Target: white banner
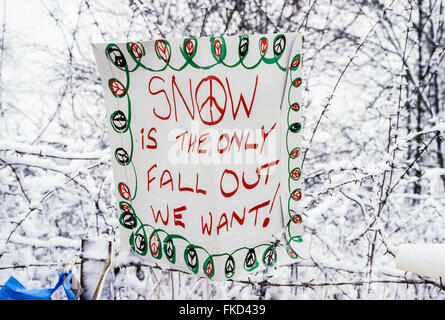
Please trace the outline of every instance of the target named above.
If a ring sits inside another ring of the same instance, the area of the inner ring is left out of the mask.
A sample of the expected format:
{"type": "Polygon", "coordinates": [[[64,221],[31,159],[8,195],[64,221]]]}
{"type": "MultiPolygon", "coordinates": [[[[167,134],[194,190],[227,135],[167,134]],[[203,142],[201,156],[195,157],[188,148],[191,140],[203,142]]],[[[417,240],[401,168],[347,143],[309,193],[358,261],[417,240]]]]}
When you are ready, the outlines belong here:
{"type": "Polygon", "coordinates": [[[122,43],[92,44],[103,85],[108,121],[113,170],[120,217],[122,244],[151,261],[167,268],[175,268],[217,280],[229,279],[263,268],[294,261],[305,256],[302,232],[302,212],[298,212],[298,204],[302,196],[301,185],[301,86],[302,82],[301,59],[301,36],[297,33],[252,35],[176,39],[122,43]],[[285,237],[279,235],[284,231],[285,237]]]}

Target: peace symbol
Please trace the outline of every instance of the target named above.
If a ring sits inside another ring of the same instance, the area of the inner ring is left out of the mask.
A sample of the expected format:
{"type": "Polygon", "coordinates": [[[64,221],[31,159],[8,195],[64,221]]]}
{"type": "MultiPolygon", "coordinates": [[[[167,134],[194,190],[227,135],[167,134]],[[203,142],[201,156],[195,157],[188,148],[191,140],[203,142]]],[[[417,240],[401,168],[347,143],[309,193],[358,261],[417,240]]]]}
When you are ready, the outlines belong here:
{"type": "Polygon", "coordinates": [[[274,52],[275,56],[280,56],[283,52],[286,44],[286,40],[284,35],[279,35],[281,36],[276,37],[274,41],[274,52]]]}
{"type": "Polygon", "coordinates": [[[112,125],[115,130],[120,132],[124,131],[127,127],[127,119],[125,115],[122,111],[118,110],[119,111],[114,112],[111,116],[112,125]]]}
{"type": "Polygon", "coordinates": [[[194,269],[196,267],[197,263],[197,253],[195,249],[193,248],[189,248],[187,254],[187,263],[191,269],[194,269]]]}
{"type": "Polygon", "coordinates": [[[296,133],[300,131],[301,129],[301,123],[297,122],[293,123],[293,124],[289,126],[289,130],[293,133],[296,133]]]}
{"type": "Polygon", "coordinates": [[[256,261],[256,255],[254,249],[249,249],[249,250],[246,256],[245,261],[245,265],[247,268],[251,268],[255,265],[256,261]]]}
{"type": "Polygon", "coordinates": [[[297,214],[298,215],[295,215],[292,219],[293,222],[297,224],[302,222],[302,220],[301,216],[297,214]]]}
{"type": "Polygon", "coordinates": [[[124,68],[126,65],[126,60],[119,48],[114,47],[110,47],[107,51],[109,57],[113,64],[117,66],[119,68],[124,68]]]}
{"type": "Polygon", "coordinates": [[[122,148],[117,148],[115,152],[115,156],[117,161],[120,165],[127,165],[130,161],[128,153],[122,148]]]}
{"type": "Polygon", "coordinates": [[[294,58],[292,62],[290,67],[291,67],[292,71],[293,70],[297,69],[301,61],[301,55],[299,54],[297,54],[294,58]]]}
{"type": "Polygon", "coordinates": [[[126,91],[124,86],[119,80],[115,79],[111,79],[110,81],[109,79],[109,85],[111,92],[112,90],[113,95],[117,97],[121,97],[125,95],[126,91]]]}
{"type": "Polygon", "coordinates": [[[223,84],[217,77],[211,75],[201,80],[196,89],[195,98],[197,103],[199,115],[203,123],[211,126],[216,124],[220,122],[225,114],[227,103],[227,98],[226,91],[223,84]],[[224,93],[224,102],[223,107],[220,102],[218,102],[214,95],[214,83],[220,86],[224,93]],[[202,102],[198,102],[198,93],[200,89],[205,90],[203,84],[208,88],[208,93],[204,94],[207,98],[202,102]]]}
{"type": "Polygon", "coordinates": [[[174,252],[173,241],[170,239],[168,239],[165,244],[165,245],[164,249],[167,257],[170,261],[173,257],[174,252]]]}
{"type": "Polygon", "coordinates": [[[213,272],[213,264],[211,260],[207,263],[205,274],[206,273],[207,276],[210,276],[213,272]]]}
{"type": "Polygon", "coordinates": [[[229,256],[227,260],[226,259],[225,268],[225,274],[228,278],[232,277],[235,271],[235,264],[234,260],[232,256],[229,256]]]}
{"type": "Polygon", "coordinates": [[[150,243],[150,247],[151,253],[155,256],[157,256],[159,252],[159,239],[156,233],[155,233],[151,236],[150,243]]]}
{"type": "Polygon", "coordinates": [[[122,215],[121,219],[122,223],[126,228],[131,229],[135,227],[136,225],[136,221],[133,214],[130,212],[123,212],[122,215]]]}
{"type": "Polygon", "coordinates": [[[127,200],[129,200],[130,196],[130,191],[128,187],[125,183],[121,182],[118,186],[119,192],[122,197],[127,200]]]}
{"type": "Polygon", "coordinates": [[[301,85],[302,81],[302,79],[300,78],[296,78],[292,83],[293,86],[295,87],[299,87],[301,85]]]}
{"type": "Polygon", "coordinates": [[[294,111],[299,111],[300,107],[301,106],[297,103],[293,103],[291,107],[294,111]]]}
{"type": "Polygon", "coordinates": [[[293,258],[297,258],[298,257],[296,253],[295,253],[293,249],[288,246],[287,248],[287,252],[289,256],[293,258]]]}
{"type": "Polygon", "coordinates": [[[292,198],[297,201],[301,199],[302,196],[301,189],[297,189],[293,191],[291,195],[292,198]]]}
{"type": "Polygon", "coordinates": [[[135,247],[140,251],[145,251],[146,245],[146,240],[144,236],[140,234],[137,234],[135,238],[135,247]]]}
{"type": "Polygon", "coordinates": [[[217,57],[220,58],[222,53],[222,48],[221,41],[219,39],[215,39],[214,44],[214,50],[217,57]]]}
{"type": "Polygon", "coordinates": [[[290,154],[290,157],[293,159],[297,158],[300,154],[300,149],[301,148],[297,147],[293,149],[290,154]]]}
{"type": "Polygon", "coordinates": [[[268,42],[266,38],[262,37],[264,38],[261,38],[260,43],[260,50],[263,55],[266,51],[268,46],[268,42]]]}
{"type": "Polygon", "coordinates": [[[134,211],[132,207],[128,202],[122,201],[120,202],[119,203],[119,207],[125,212],[129,212],[134,213],[134,211]]]}
{"type": "Polygon", "coordinates": [[[300,178],[301,172],[299,168],[296,168],[292,170],[291,175],[292,179],[297,180],[300,178]]]}
{"type": "Polygon", "coordinates": [[[141,48],[139,44],[135,43],[132,43],[130,46],[131,49],[134,55],[137,59],[141,57],[143,54],[142,48],[141,48]]]}
{"type": "Polygon", "coordinates": [[[239,47],[239,56],[242,58],[247,54],[249,42],[249,38],[247,36],[240,38],[239,47]]]}
{"type": "Polygon", "coordinates": [[[271,266],[275,261],[276,257],[276,251],[274,247],[272,247],[268,249],[264,256],[263,261],[267,266],[271,266]]]}

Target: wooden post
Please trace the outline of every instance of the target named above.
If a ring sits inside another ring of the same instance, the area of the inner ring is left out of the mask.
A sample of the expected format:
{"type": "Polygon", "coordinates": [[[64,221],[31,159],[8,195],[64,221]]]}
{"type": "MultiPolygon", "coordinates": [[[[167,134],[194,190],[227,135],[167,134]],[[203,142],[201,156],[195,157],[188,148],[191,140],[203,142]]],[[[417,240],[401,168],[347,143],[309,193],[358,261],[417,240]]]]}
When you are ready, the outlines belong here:
{"type": "Polygon", "coordinates": [[[82,239],[80,256],[81,260],[80,275],[80,281],[83,291],[80,297],[81,300],[99,300],[103,297],[105,299],[114,299],[114,293],[112,288],[113,272],[107,277],[112,266],[114,251],[112,241],[105,238],[95,238],[93,239],[82,239]]]}

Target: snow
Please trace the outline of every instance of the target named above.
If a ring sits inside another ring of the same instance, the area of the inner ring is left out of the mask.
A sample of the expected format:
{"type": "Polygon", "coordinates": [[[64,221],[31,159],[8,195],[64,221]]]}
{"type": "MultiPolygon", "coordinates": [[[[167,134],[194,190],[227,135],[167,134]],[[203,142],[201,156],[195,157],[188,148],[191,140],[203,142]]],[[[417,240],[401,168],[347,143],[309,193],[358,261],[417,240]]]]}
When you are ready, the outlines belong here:
{"type": "MultiPolygon", "coordinates": [[[[435,135],[442,139],[445,131],[444,96],[435,94],[435,86],[445,88],[443,42],[433,53],[427,35],[418,40],[415,25],[425,25],[425,34],[437,34],[443,15],[436,7],[430,15],[428,4],[423,5],[426,20],[419,24],[416,14],[409,20],[410,4],[406,1],[395,1],[384,22],[379,23],[358,52],[358,46],[383,13],[373,2],[319,0],[312,10],[313,1],[301,1],[299,10],[293,2],[262,0],[267,17],[259,11],[255,2],[244,2],[241,10],[234,2],[201,1],[195,5],[185,1],[124,2],[113,0],[65,2],[46,0],[25,2],[7,1],[5,15],[0,4],[0,19],[6,18],[5,37],[1,39],[0,100],[0,287],[10,275],[34,287],[50,287],[64,267],[79,251],[82,239],[94,239],[105,233],[117,243],[120,239],[117,203],[115,199],[103,93],[90,46],[91,42],[146,40],[167,37],[252,33],[300,30],[305,34],[303,62],[304,78],[303,165],[304,193],[299,210],[304,216],[304,230],[308,234],[309,258],[288,266],[281,266],[250,277],[251,283],[229,282],[217,283],[188,274],[162,270],[128,251],[118,252],[109,293],[104,288],[104,299],[258,299],[259,288],[256,282],[267,278],[271,283],[300,285],[295,287],[269,286],[264,294],[267,299],[445,299],[439,276],[443,276],[445,232],[445,169],[438,159],[445,146],[435,135]],[[202,29],[204,11],[195,6],[213,7],[202,29]],[[418,79],[420,65],[426,74],[424,80],[418,79]],[[423,54],[423,61],[418,60],[419,45],[423,54]],[[408,27],[407,51],[403,52],[408,27]],[[317,132],[311,136],[319,121],[317,132]]],[[[89,249],[91,258],[105,258],[104,242],[99,242],[89,249]]],[[[98,281],[92,276],[89,280],[92,286],[98,281]]]]}
{"type": "Polygon", "coordinates": [[[97,238],[97,239],[90,240],[86,239],[84,243],[82,254],[82,257],[88,259],[104,260],[108,260],[109,256],[108,254],[109,252],[109,244],[110,242],[106,239],[97,238]]]}
{"type": "Polygon", "coordinates": [[[38,146],[30,145],[25,143],[21,143],[10,141],[0,141],[0,150],[9,150],[14,151],[18,153],[25,153],[42,156],[43,157],[50,157],[66,159],[92,160],[98,160],[103,157],[105,152],[93,152],[89,153],[81,152],[62,152],[52,147],[48,146],[38,146]]]}
{"type": "Polygon", "coordinates": [[[397,268],[407,271],[415,273],[421,276],[434,277],[445,277],[445,244],[436,244],[427,243],[423,244],[403,244],[399,246],[395,263],[397,268]]]}
{"type": "MultiPolygon", "coordinates": [[[[55,237],[45,240],[33,238],[26,237],[14,234],[10,238],[11,242],[19,244],[23,244],[34,247],[51,248],[59,247],[72,248],[80,248],[80,241],[66,238],[62,237],[55,237]]],[[[0,234],[0,240],[7,240],[7,235],[3,234],[0,234]]]]}

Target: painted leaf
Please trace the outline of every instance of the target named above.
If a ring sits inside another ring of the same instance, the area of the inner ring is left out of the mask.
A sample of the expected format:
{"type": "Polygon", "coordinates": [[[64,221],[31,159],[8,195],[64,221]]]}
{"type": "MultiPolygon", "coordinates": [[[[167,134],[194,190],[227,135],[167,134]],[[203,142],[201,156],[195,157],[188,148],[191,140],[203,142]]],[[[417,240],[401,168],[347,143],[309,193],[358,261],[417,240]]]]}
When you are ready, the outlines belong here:
{"type": "Polygon", "coordinates": [[[212,278],[215,272],[214,266],[214,262],[211,256],[209,256],[205,261],[203,265],[203,270],[205,274],[208,278],[212,278]]]}
{"type": "Polygon", "coordinates": [[[296,214],[298,215],[296,215],[292,217],[292,221],[297,224],[302,223],[302,219],[300,215],[296,214]]]}
{"type": "Polygon", "coordinates": [[[192,56],[192,55],[194,52],[195,45],[193,41],[190,39],[188,40],[187,40],[184,46],[185,51],[188,56],[192,56]]]}
{"type": "Polygon", "coordinates": [[[138,59],[142,57],[144,53],[142,48],[140,44],[133,42],[130,46],[132,52],[134,56],[134,57],[138,59]]]}
{"type": "Polygon", "coordinates": [[[298,69],[299,66],[301,61],[301,55],[299,54],[297,54],[292,60],[290,67],[291,70],[295,70],[298,69]]]}
{"type": "Polygon", "coordinates": [[[158,56],[167,63],[170,61],[170,51],[169,46],[167,41],[163,39],[159,39],[161,40],[156,40],[155,45],[158,56]]]}
{"type": "Polygon", "coordinates": [[[301,176],[301,172],[300,168],[294,168],[291,173],[291,176],[293,180],[299,180],[300,176],[301,176]]]}
{"type": "Polygon", "coordinates": [[[298,201],[301,199],[302,195],[301,189],[297,188],[299,189],[295,189],[292,193],[291,196],[293,200],[298,201]]]}
{"type": "Polygon", "coordinates": [[[301,85],[302,81],[302,79],[300,78],[296,78],[292,83],[293,86],[295,87],[299,87],[301,85]]]}
{"type": "Polygon", "coordinates": [[[295,111],[299,111],[300,109],[300,105],[297,103],[293,103],[291,106],[291,108],[295,111]]]}
{"type": "Polygon", "coordinates": [[[261,37],[260,44],[260,52],[264,55],[267,50],[268,44],[268,43],[267,39],[263,37],[262,39],[261,37]]]}
{"type": "Polygon", "coordinates": [[[126,93],[125,87],[124,86],[119,80],[115,79],[110,79],[109,82],[109,87],[112,93],[115,97],[123,97],[126,93]]]}
{"type": "Polygon", "coordinates": [[[290,154],[290,157],[293,159],[297,158],[300,154],[301,149],[298,147],[297,147],[293,149],[290,154]]]}

